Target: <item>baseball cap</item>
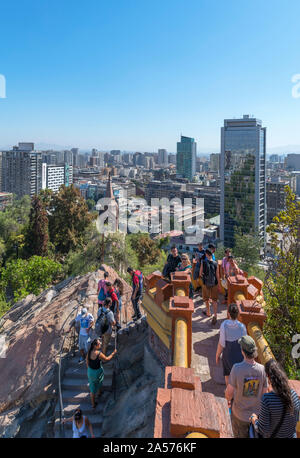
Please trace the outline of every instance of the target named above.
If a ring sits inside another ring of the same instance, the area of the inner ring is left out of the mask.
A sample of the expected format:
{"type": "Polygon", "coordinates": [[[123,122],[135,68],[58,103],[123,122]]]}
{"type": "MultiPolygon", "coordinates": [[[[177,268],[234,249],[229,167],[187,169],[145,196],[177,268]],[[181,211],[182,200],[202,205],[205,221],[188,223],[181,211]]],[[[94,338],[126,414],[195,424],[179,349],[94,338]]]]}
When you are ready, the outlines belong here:
{"type": "Polygon", "coordinates": [[[250,354],[254,353],[257,349],[255,342],[251,336],[247,335],[242,337],[238,340],[238,342],[241,346],[242,350],[250,354]]]}
{"type": "Polygon", "coordinates": [[[87,313],[87,308],[83,307],[85,308],[82,308],[81,313],[82,315],[86,315],[87,313]]]}

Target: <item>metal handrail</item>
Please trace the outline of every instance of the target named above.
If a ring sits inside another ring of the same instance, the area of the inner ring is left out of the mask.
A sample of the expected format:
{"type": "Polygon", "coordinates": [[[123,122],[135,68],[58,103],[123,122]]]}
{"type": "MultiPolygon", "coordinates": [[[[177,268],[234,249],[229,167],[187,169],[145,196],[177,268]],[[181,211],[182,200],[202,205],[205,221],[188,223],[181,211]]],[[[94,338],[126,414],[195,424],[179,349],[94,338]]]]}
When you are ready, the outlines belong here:
{"type": "MultiPolygon", "coordinates": [[[[59,395],[60,411],[60,428],[62,428],[62,435],[64,438],[64,424],[62,421],[64,418],[64,409],[62,397],[61,380],[61,369],[62,353],[64,346],[66,335],[64,335],[59,354],[58,380],[59,395]]],[[[63,324],[60,330],[60,334],[62,332],[66,324],[75,310],[77,315],[78,311],[78,310],[81,305],[82,307],[83,297],[81,294],[80,304],[79,302],[71,311],[68,315],[63,324]]],[[[75,327],[74,325],[73,334],[73,346],[75,350],[75,327]]]]}

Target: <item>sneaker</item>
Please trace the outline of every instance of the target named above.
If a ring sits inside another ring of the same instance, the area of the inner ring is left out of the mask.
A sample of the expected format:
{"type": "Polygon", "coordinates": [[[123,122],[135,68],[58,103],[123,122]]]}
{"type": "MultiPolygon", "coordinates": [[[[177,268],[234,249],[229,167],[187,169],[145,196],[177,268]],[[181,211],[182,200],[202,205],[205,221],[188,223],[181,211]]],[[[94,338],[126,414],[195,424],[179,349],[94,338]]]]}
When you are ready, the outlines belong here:
{"type": "Polygon", "coordinates": [[[80,363],[84,361],[83,355],[82,357],[81,355],[78,362],[80,363]]]}
{"type": "Polygon", "coordinates": [[[213,315],[212,321],[212,325],[215,325],[217,321],[217,318],[214,316],[213,315]]]}

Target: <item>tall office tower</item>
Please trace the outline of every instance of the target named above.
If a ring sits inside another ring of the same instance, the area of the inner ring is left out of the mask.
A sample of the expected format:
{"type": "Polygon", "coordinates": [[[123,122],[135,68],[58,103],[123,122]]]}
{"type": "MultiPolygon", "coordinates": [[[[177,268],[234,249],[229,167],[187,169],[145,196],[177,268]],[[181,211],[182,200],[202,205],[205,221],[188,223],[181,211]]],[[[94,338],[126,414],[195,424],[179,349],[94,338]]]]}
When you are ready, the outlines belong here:
{"type": "Polygon", "coordinates": [[[242,119],[230,119],[224,120],[224,125],[221,129],[221,161],[220,165],[221,183],[220,235],[225,246],[234,247],[234,235],[237,228],[241,229],[242,233],[258,232],[265,243],[266,209],[266,177],[265,173],[266,157],[266,128],[262,127],[262,122],[255,118],[251,118],[245,114],[242,119]]]}
{"type": "Polygon", "coordinates": [[[105,166],[105,160],[104,162],[105,153],[103,152],[98,152],[98,166],[102,168],[105,166]]]}
{"type": "Polygon", "coordinates": [[[2,157],[2,190],[6,192],[11,192],[15,194],[19,197],[26,195],[32,196],[37,193],[42,189],[42,153],[37,153],[30,149],[35,145],[32,143],[19,143],[18,147],[14,146],[13,150],[3,152],[2,157]]]}
{"type": "Polygon", "coordinates": [[[274,154],[270,155],[269,161],[273,163],[278,163],[279,161],[279,155],[277,154],[274,154]]]}
{"type": "Polygon", "coordinates": [[[189,137],[181,136],[181,142],[177,142],[177,162],[176,160],[177,168],[177,175],[180,177],[189,179],[191,182],[196,172],[196,158],[197,144],[194,139],[189,137]]]}
{"type": "Polygon", "coordinates": [[[123,162],[127,164],[131,164],[132,163],[132,159],[133,157],[132,153],[124,153],[123,156],[123,162]]]}
{"type": "Polygon", "coordinates": [[[218,153],[212,153],[211,155],[210,153],[209,169],[210,171],[219,172],[220,168],[220,154],[218,153]]]}
{"type": "Polygon", "coordinates": [[[43,162],[42,167],[42,189],[49,189],[57,193],[61,185],[70,186],[73,182],[73,166],[66,163],[63,165],[49,165],[43,162]]]}
{"type": "Polygon", "coordinates": [[[71,148],[71,152],[73,156],[73,166],[78,166],[78,162],[79,148],[71,148]]]}
{"type": "Polygon", "coordinates": [[[67,150],[65,150],[64,153],[64,163],[69,164],[67,165],[72,165],[73,167],[73,153],[71,151],[67,150]]]}
{"type": "Polygon", "coordinates": [[[300,171],[300,154],[288,154],[285,160],[287,170],[292,171],[300,171]]]}
{"type": "Polygon", "coordinates": [[[166,149],[158,149],[158,165],[167,166],[168,166],[168,154],[166,149]]]}
{"type": "Polygon", "coordinates": [[[168,162],[169,164],[173,164],[176,165],[176,154],[170,153],[168,156],[168,162]]]}

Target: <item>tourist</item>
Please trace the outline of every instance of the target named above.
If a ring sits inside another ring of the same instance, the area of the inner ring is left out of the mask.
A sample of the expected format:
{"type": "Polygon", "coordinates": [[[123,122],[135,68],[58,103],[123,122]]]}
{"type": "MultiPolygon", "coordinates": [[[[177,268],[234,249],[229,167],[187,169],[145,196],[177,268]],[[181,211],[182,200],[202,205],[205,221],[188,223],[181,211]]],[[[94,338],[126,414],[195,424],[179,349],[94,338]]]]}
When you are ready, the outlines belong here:
{"type": "Polygon", "coordinates": [[[227,263],[225,265],[225,276],[227,280],[228,278],[229,277],[239,275],[244,275],[244,273],[238,266],[232,255],[230,255],[229,254],[227,263]]]}
{"type": "Polygon", "coordinates": [[[243,357],[240,345],[238,341],[242,336],[247,335],[247,331],[244,324],[237,320],[239,311],[237,305],[233,303],[229,305],[228,311],[230,318],[222,322],[220,329],[220,334],[219,341],[216,354],[216,364],[219,364],[221,354],[222,354],[223,374],[225,378],[226,386],[227,386],[230,373],[233,365],[243,361],[243,357]]]}
{"type": "Polygon", "coordinates": [[[206,249],[205,254],[206,254],[206,258],[202,260],[200,270],[200,276],[203,282],[202,293],[203,300],[206,304],[206,311],[203,311],[203,314],[209,317],[211,316],[210,309],[210,300],[212,301],[213,307],[214,315],[212,319],[212,325],[216,324],[217,320],[218,294],[219,296],[219,278],[218,267],[217,262],[212,259],[212,252],[208,249],[206,249]]]}
{"type": "Polygon", "coordinates": [[[93,431],[92,425],[89,420],[87,416],[83,416],[82,411],[79,407],[75,411],[73,416],[67,419],[63,419],[62,422],[64,423],[71,422],[72,420],[73,426],[73,438],[87,438],[89,437],[88,430],[89,429],[91,438],[95,438],[93,431]]]}
{"type": "Polygon", "coordinates": [[[264,366],[256,362],[257,350],[254,340],[248,335],[239,339],[244,360],[240,363],[234,364],[230,373],[225,394],[229,407],[233,398],[232,409],[232,426],[235,438],[245,438],[249,437],[249,418],[253,412],[257,414],[259,410],[262,396],[267,392],[267,379],[264,366]]]}
{"type": "Polygon", "coordinates": [[[138,270],[134,271],[131,267],[128,267],[127,272],[131,275],[132,279],[132,294],[131,299],[134,311],[134,316],[133,314],[132,319],[135,321],[141,318],[141,314],[139,306],[139,302],[142,298],[143,288],[143,276],[142,272],[138,270]]]}
{"type": "Polygon", "coordinates": [[[167,261],[163,269],[162,275],[170,280],[170,274],[176,271],[176,269],[178,265],[181,261],[181,257],[178,255],[178,251],[175,245],[173,245],[171,249],[171,253],[168,256],[167,261]]]}
{"type": "Polygon", "coordinates": [[[181,261],[176,268],[176,271],[185,271],[185,272],[190,274],[191,272],[192,267],[191,262],[187,254],[183,254],[181,257],[181,261]]]}
{"type": "Polygon", "coordinates": [[[120,329],[121,327],[121,320],[122,302],[122,297],[124,293],[124,290],[122,281],[120,279],[116,279],[113,285],[114,289],[115,287],[115,292],[117,296],[119,303],[119,312],[116,318],[116,323],[117,329],[120,329]]]}
{"type": "Polygon", "coordinates": [[[216,261],[215,256],[215,254],[214,254],[216,250],[216,249],[215,245],[211,243],[211,244],[208,245],[208,249],[211,251],[212,255],[212,260],[215,261],[216,261]]]}
{"type": "Polygon", "coordinates": [[[87,308],[84,307],[74,320],[70,323],[70,327],[68,331],[65,332],[69,333],[73,325],[79,326],[79,350],[81,354],[79,361],[80,362],[84,361],[87,351],[87,346],[89,337],[89,333],[92,327],[94,322],[94,318],[92,314],[88,313],[87,308]]]}
{"type": "Polygon", "coordinates": [[[206,258],[205,257],[205,250],[204,250],[202,242],[200,242],[199,241],[198,246],[195,252],[195,260],[197,261],[196,264],[193,275],[193,280],[198,281],[199,286],[197,289],[200,289],[201,285],[199,283],[201,283],[199,278],[201,263],[202,259],[206,258]]]}
{"type": "Polygon", "coordinates": [[[107,296],[107,279],[109,275],[107,272],[104,272],[104,278],[100,280],[99,279],[97,292],[98,296],[98,302],[99,308],[103,303],[103,302],[107,296]]]}
{"type": "MultiPolygon", "coordinates": [[[[181,257],[182,260],[178,265],[176,269],[176,271],[183,271],[191,275],[192,269],[192,267],[191,262],[187,254],[183,254],[181,257]]],[[[190,281],[189,288],[189,297],[192,298],[193,298],[193,286],[191,282],[190,281]]]]}
{"type": "Polygon", "coordinates": [[[263,438],[296,438],[296,426],[298,421],[300,409],[300,401],[296,392],[290,388],[288,379],[285,373],[275,360],[269,360],[265,365],[265,371],[268,379],[269,385],[268,393],[264,394],[261,400],[260,408],[258,417],[255,412],[251,415],[250,419],[258,435],[263,438]]]}
{"type": "Polygon", "coordinates": [[[98,336],[102,338],[102,353],[105,354],[112,335],[112,329],[116,324],[115,318],[113,313],[111,309],[112,307],[112,302],[111,298],[106,298],[102,306],[98,311],[98,315],[95,327],[96,332],[98,336]]]}
{"type": "Polygon", "coordinates": [[[109,281],[107,284],[107,297],[111,299],[112,303],[111,304],[111,309],[113,313],[117,323],[117,328],[120,329],[121,327],[119,323],[119,300],[115,289],[111,283],[109,281]]]}
{"type": "Polygon", "coordinates": [[[227,302],[228,296],[228,285],[226,277],[226,266],[229,262],[229,260],[228,259],[231,254],[231,250],[228,248],[226,248],[225,251],[225,255],[222,260],[221,269],[221,284],[223,287],[225,291],[225,297],[223,303],[223,304],[227,302]]]}
{"type": "Polygon", "coordinates": [[[117,352],[116,348],[108,357],[101,351],[101,346],[100,339],[94,339],[92,343],[89,351],[86,358],[87,369],[89,385],[92,405],[93,409],[97,406],[96,397],[101,395],[101,388],[103,381],[104,377],[104,373],[102,365],[102,361],[110,361],[117,352]]]}

